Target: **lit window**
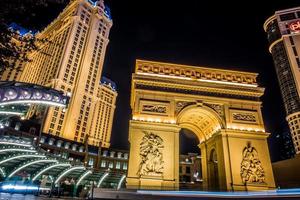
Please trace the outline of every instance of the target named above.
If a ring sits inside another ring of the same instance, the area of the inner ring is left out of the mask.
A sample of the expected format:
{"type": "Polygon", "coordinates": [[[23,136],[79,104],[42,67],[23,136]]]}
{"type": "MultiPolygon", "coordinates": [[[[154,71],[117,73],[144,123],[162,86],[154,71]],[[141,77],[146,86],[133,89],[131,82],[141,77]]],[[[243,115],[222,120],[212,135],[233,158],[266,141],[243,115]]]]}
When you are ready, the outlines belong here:
{"type": "Polygon", "coordinates": [[[113,168],[113,162],[110,162],[109,164],[109,168],[113,168]]]}
{"type": "Polygon", "coordinates": [[[123,166],[123,170],[127,170],[127,163],[124,163],[123,166]]]}
{"type": "Polygon", "coordinates": [[[110,153],[110,157],[114,157],[115,153],[116,152],[112,151],[110,153]]]}
{"type": "Polygon", "coordinates": [[[88,166],[89,164],[89,166],[93,166],[94,162],[94,159],[93,158],[89,158],[88,166]]]}
{"type": "Polygon", "coordinates": [[[122,158],[122,152],[118,152],[117,155],[118,158],[122,158]]]}
{"type": "Polygon", "coordinates": [[[116,162],[116,169],[120,169],[121,167],[121,163],[120,162],[116,162]]]}
{"type": "Polygon", "coordinates": [[[108,151],[103,151],[103,156],[105,156],[106,158],[108,151]]]}

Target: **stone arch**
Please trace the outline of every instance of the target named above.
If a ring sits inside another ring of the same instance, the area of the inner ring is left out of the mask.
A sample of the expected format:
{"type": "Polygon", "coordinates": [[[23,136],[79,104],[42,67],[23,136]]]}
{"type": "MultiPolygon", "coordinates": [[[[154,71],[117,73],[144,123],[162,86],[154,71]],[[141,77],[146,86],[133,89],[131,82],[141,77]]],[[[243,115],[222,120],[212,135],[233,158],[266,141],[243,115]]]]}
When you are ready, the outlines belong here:
{"type": "Polygon", "coordinates": [[[215,133],[221,129],[223,129],[225,126],[224,122],[220,116],[212,109],[206,106],[192,105],[185,107],[178,115],[177,118],[177,123],[181,128],[185,128],[190,130],[194,132],[197,136],[200,142],[200,143],[209,139],[215,133]]]}
{"type": "Polygon", "coordinates": [[[210,156],[211,150],[216,149],[213,155],[217,155],[217,165],[219,190],[244,190],[244,185],[240,173],[242,157],[241,153],[249,140],[262,154],[264,167],[268,173],[265,186],[247,185],[247,190],[267,189],[274,187],[274,180],[268,151],[267,138],[269,134],[265,132],[261,109],[261,102],[259,98],[264,94],[264,89],[258,86],[256,82],[257,74],[244,72],[181,65],[148,61],[137,60],[135,72],[132,79],[131,100],[132,118],[129,125],[129,132],[130,152],[126,184],[127,188],[152,188],[179,189],[179,173],[180,129],[184,128],[193,132],[199,139],[199,146],[201,153],[201,164],[203,188],[215,189],[208,186],[211,181],[209,173],[210,156]],[[152,171],[150,170],[142,175],[139,173],[141,164],[145,167],[145,161],[147,166],[154,166],[152,171]],[[153,142],[143,142],[146,133],[153,134],[153,142]],[[156,152],[151,149],[159,149],[159,153],[163,156],[163,160],[158,161],[151,158],[157,158],[156,152]]]}

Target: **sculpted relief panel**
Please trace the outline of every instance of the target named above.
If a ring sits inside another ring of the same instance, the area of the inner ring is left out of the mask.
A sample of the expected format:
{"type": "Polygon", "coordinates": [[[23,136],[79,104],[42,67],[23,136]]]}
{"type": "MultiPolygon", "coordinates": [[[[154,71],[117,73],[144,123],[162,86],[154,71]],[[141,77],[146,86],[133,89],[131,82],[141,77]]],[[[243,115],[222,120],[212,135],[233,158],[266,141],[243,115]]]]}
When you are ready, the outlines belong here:
{"type": "Polygon", "coordinates": [[[152,176],[161,176],[163,173],[164,166],[163,155],[162,151],[164,147],[163,143],[163,139],[159,136],[151,132],[148,132],[144,131],[144,138],[143,136],[142,141],[140,144],[140,156],[141,160],[138,171],[138,175],[143,176],[141,175],[152,176]]]}
{"type": "Polygon", "coordinates": [[[265,173],[263,168],[261,162],[258,157],[258,153],[256,149],[253,147],[252,147],[250,143],[248,143],[247,147],[244,148],[243,153],[243,159],[241,163],[241,170],[240,172],[243,183],[265,183],[265,173]]]}
{"type": "Polygon", "coordinates": [[[162,105],[143,105],[142,107],[142,111],[146,112],[161,113],[163,114],[167,112],[167,107],[162,105]]]}
{"type": "Polygon", "coordinates": [[[257,120],[256,121],[256,116],[254,114],[248,113],[233,113],[233,120],[241,121],[252,122],[256,122],[257,120]]]}
{"type": "Polygon", "coordinates": [[[150,115],[154,115],[167,116],[169,115],[170,107],[170,102],[164,101],[166,102],[160,101],[144,99],[141,99],[140,101],[138,111],[139,109],[140,114],[150,115]]]}

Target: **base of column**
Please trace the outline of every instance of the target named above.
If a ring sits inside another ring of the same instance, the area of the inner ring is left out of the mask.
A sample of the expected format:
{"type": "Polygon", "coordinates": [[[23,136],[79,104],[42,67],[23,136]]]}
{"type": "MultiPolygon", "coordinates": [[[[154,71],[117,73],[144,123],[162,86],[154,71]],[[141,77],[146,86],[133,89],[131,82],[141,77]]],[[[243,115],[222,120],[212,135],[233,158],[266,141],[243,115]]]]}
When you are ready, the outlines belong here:
{"type": "Polygon", "coordinates": [[[267,184],[248,184],[246,185],[234,185],[233,188],[234,191],[267,191],[274,190],[274,188],[269,188],[267,184]]]}
{"type": "Polygon", "coordinates": [[[129,189],[134,189],[153,190],[178,190],[179,188],[179,183],[175,181],[171,180],[164,180],[157,178],[149,176],[150,177],[132,178],[127,178],[126,181],[126,188],[129,189]]]}

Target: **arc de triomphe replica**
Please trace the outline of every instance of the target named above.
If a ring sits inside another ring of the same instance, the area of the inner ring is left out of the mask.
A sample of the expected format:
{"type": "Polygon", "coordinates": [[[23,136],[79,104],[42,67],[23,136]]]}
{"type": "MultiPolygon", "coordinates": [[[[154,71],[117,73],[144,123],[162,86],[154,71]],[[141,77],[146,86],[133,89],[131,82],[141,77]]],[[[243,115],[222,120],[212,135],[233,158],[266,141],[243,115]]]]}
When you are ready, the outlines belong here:
{"type": "Polygon", "coordinates": [[[131,99],[132,117],[129,130],[130,153],[128,175],[126,180],[128,188],[178,189],[179,185],[179,132],[181,128],[189,129],[198,137],[200,142],[199,147],[201,151],[203,184],[204,188],[210,190],[267,190],[275,187],[267,140],[269,133],[265,132],[261,109],[260,97],[264,94],[264,88],[259,87],[256,82],[257,74],[253,73],[173,64],[148,61],[137,60],[135,70],[132,79],[131,99]]]}

